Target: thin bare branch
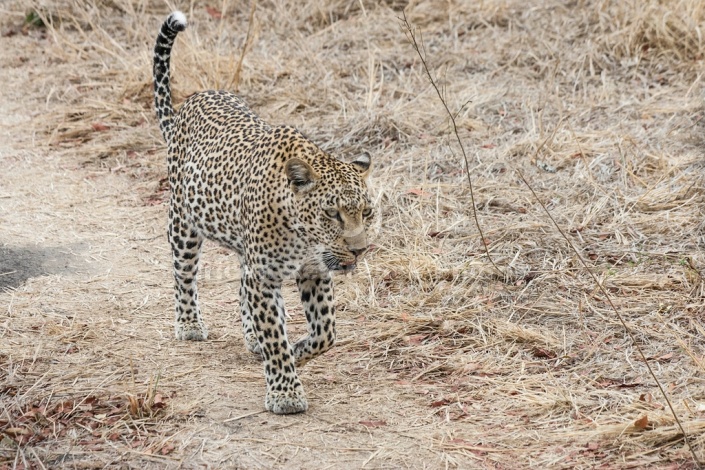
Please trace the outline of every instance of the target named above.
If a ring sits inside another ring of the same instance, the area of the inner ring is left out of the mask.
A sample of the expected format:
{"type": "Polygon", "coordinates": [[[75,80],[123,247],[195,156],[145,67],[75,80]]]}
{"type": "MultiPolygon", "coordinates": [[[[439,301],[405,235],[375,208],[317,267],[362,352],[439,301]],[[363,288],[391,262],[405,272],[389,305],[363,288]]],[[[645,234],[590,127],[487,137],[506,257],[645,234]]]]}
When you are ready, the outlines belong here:
{"type": "MultiPolygon", "coordinates": [[[[426,75],[431,85],[436,92],[451,122],[456,140],[461,150],[463,156],[465,172],[469,187],[473,217],[481,239],[487,258],[499,275],[505,278],[505,273],[499,268],[492,258],[487,241],[484,235],[477,213],[472,180],[469,169],[469,161],[462,140],[459,135],[456,122],[455,116],[451,111],[444,96],[445,90],[442,92],[430,71],[426,59],[425,49],[423,45],[423,41],[419,42],[416,36],[415,30],[408,20],[404,11],[403,14],[402,22],[407,38],[419,57],[423,66],[426,75]]],[[[466,102],[463,107],[468,103],[466,102]]]]}
{"type": "Polygon", "coordinates": [[[242,63],[243,65],[244,58],[252,43],[253,37],[254,18],[256,9],[257,2],[256,0],[252,0],[251,5],[248,22],[248,27],[244,44],[241,53],[233,78],[233,84],[235,91],[238,91],[241,77],[242,63]]]}

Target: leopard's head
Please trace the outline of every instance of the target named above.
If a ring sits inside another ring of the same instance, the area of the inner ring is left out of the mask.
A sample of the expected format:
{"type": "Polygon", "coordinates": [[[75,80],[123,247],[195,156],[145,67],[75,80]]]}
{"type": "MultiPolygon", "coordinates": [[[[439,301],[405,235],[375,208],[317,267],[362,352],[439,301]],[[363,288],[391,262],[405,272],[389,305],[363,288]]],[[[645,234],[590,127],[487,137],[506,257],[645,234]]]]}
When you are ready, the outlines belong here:
{"type": "Polygon", "coordinates": [[[308,237],[313,240],[313,261],[332,271],[350,271],[354,269],[358,261],[368,249],[369,245],[367,233],[373,219],[374,213],[366,182],[371,170],[371,157],[365,153],[350,163],[342,162],[324,154],[319,150],[320,154],[307,162],[299,158],[290,158],[286,165],[286,172],[290,187],[294,194],[299,214],[299,219],[308,237]]]}

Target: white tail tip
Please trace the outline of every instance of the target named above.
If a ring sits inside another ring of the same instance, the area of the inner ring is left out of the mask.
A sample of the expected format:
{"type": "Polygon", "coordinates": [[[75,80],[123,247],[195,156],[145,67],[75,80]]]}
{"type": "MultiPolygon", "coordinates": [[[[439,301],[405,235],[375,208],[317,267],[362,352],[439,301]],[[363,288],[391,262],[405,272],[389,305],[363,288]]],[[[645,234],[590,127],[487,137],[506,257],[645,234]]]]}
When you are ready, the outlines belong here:
{"type": "Polygon", "coordinates": [[[186,17],[184,13],[180,11],[174,11],[171,15],[171,17],[175,24],[180,26],[184,29],[187,25],[187,21],[186,17]]]}

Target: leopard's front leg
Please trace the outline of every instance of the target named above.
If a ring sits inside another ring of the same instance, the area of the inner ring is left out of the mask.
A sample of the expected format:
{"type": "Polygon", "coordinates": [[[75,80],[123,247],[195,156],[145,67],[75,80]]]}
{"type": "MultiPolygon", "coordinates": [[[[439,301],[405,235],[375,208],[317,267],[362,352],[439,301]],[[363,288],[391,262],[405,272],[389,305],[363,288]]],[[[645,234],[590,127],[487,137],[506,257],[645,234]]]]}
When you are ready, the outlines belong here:
{"type": "Polygon", "coordinates": [[[303,387],[296,373],[293,347],[289,342],[286,334],[284,305],[279,282],[266,279],[259,279],[251,274],[243,273],[247,296],[248,302],[258,341],[262,354],[267,388],[265,400],[265,408],[276,414],[289,414],[303,412],[309,408],[303,387]]]}
{"type": "Polygon", "coordinates": [[[308,335],[297,342],[294,347],[295,361],[297,367],[301,367],[309,361],[332,347],[336,339],[335,324],[335,307],[333,299],[333,285],[330,273],[308,273],[302,269],[297,278],[297,284],[307,321],[308,327],[308,335]]]}

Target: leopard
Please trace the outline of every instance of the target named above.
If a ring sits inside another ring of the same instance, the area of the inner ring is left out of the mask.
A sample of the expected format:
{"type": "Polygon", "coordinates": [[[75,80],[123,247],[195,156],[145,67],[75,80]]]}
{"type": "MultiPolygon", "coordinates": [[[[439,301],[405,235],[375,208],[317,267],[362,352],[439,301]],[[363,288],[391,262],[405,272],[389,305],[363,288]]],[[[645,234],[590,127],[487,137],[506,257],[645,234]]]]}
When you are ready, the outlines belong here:
{"type": "Polygon", "coordinates": [[[171,54],[177,35],[187,27],[186,15],[174,10],[162,23],[154,46],[153,65],[154,101],[159,128],[166,143],[169,196],[167,233],[173,260],[175,315],[174,327],[176,340],[206,341],[208,330],[199,307],[197,281],[203,244],[206,239],[235,252],[240,264],[240,315],[246,350],[259,356],[263,364],[266,386],[265,409],[276,414],[292,414],[308,411],[308,401],[297,370],[332,347],[336,339],[336,309],[332,274],[352,272],[369,250],[368,236],[375,211],[368,186],[372,166],[370,154],[365,151],[348,163],[323,150],[293,126],[268,124],[251,110],[241,96],[226,90],[199,91],[185,99],[177,111],[173,108],[170,78],[171,54]],[[288,279],[295,279],[306,320],[307,333],[295,342],[288,339],[282,285],[288,279]]]}

